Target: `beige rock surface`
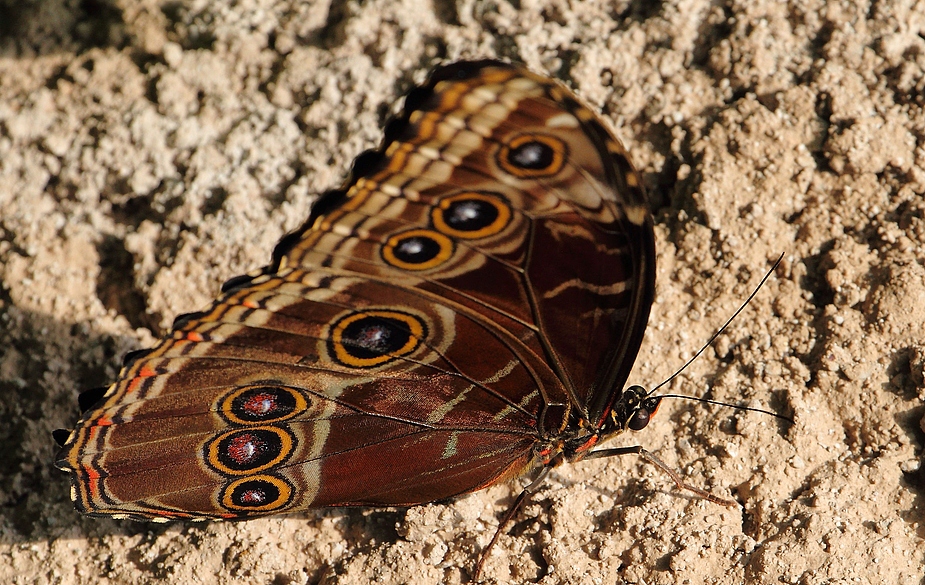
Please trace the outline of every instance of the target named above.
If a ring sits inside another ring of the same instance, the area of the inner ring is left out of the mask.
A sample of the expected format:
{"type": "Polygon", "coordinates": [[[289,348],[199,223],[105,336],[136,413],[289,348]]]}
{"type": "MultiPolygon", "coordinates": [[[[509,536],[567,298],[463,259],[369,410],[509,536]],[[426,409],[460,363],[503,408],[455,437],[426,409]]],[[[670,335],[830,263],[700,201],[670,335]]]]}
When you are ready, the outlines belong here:
{"type": "Polygon", "coordinates": [[[1,1],[0,18],[0,570],[1,583],[121,584],[156,583],[458,583],[465,580],[519,486],[499,486],[455,501],[405,510],[338,510],[240,523],[154,525],[78,517],[68,500],[66,476],[54,469],[51,430],[74,424],[78,391],[112,381],[124,352],[152,344],[176,315],[207,305],[224,279],[265,264],[276,240],[307,217],[313,194],[339,184],[355,154],[376,144],[398,97],[440,60],[487,56],[514,59],[565,81],[609,120],[643,172],[656,210],[659,295],[632,381],[651,386],[672,374],[746,298],[774,257],[784,252],[783,265],[746,311],[670,390],[783,411],[797,420],[791,427],[769,416],[669,400],[649,428],[623,440],[652,450],[694,483],[737,500],[741,507],[728,509],[675,492],[668,478],[637,457],[590,461],[556,470],[489,557],[485,576],[500,583],[585,584],[922,583],[925,560],[922,452],[925,427],[925,2],[725,0],[501,2],[393,0],[358,2],[99,0],[1,1]]]}

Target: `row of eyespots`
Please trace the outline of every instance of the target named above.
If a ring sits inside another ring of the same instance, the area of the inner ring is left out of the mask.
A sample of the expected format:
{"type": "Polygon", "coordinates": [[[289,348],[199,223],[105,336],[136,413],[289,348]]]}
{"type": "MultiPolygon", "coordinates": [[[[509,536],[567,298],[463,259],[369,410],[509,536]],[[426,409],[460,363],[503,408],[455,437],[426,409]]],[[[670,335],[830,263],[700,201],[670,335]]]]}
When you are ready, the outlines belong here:
{"type": "MultiPolygon", "coordinates": [[[[309,409],[311,399],[296,389],[280,385],[258,384],[233,390],[217,400],[217,412],[234,428],[207,441],[203,448],[204,460],[213,471],[224,477],[242,476],[224,484],[217,501],[226,510],[241,513],[255,513],[281,510],[291,502],[295,489],[287,479],[272,473],[273,469],[285,463],[294,451],[298,440],[284,422],[309,409]]],[[[328,328],[328,355],[342,365],[355,368],[376,367],[411,353],[419,347],[428,334],[428,327],[421,318],[406,312],[386,309],[353,311],[335,320],[328,328]]]]}
{"type": "Polygon", "coordinates": [[[465,191],[442,199],[430,210],[431,227],[406,230],[390,236],[381,249],[381,256],[387,264],[404,270],[419,271],[438,267],[452,258],[455,248],[454,238],[468,240],[490,237],[500,232],[510,223],[512,212],[499,193],[487,192],[465,191]]]}
{"type": "Polygon", "coordinates": [[[219,414],[231,425],[240,427],[225,432],[206,442],[203,448],[204,459],[211,469],[223,477],[241,476],[225,484],[219,493],[218,504],[225,509],[239,513],[256,513],[277,511],[290,504],[296,489],[287,479],[272,473],[272,469],[286,462],[295,449],[298,440],[284,422],[306,411],[310,405],[310,399],[296,389],[280,385],[257,384],[233,390],[217,401],[219,414]]]}
{"type": "MultiPolygon", "coordinates": [[[[452,258],[455,248],[454,239],[473,240],[490,237],[501,231],[511,223],[512,211],[501,194],[489,191],[464,191],[441,199],[430,210],[430,228],[416,228],[400,232],[389,237],[381,249],[381,256],[387,264],[404,270],[415,271],[429,270],[440,266],[452,258]]],[[[498,149],[495,157],[499,169],[520,180],[552,177],[561,171],[567,159],[567,145],[560,139],[547,134],[529,133],[517,135],[498,149]]]]}

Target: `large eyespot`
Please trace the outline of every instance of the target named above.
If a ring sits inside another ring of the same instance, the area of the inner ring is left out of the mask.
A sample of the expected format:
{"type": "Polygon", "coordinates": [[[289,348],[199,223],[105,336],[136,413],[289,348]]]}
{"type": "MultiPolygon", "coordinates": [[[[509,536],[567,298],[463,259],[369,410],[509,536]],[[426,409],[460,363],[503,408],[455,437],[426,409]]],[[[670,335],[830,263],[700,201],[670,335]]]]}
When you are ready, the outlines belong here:
{"type": "Polygon", "coordinates": [[[425,229],[413,229],[391,236],[387,241],[381,251],[382,258],[390,265],[407,270],[424,270],[436,267],[444,263],[452,257],[454,246],[452,241],[446,236],[436,231],[425,229]]]}
{"type": "Polygon", "coordinates": [[[244,512],[269,512],[278,510],[288,505],[292,498],[294,491],[293,486],[286,480],[280,477],[272,475],[257,475],[259,476],[238,479],[225,486],[220,494],[219,499],[222,507],[229,510],[244,512]]]}
{"type": "Polygon", "coordinates": [[[552,176],[558,173],[564,166],[568,151],[567,145],[561,140],[552,136],[543,134],[530,133],[519,135],[506,144],[502,146],[497,155],[497,162],[503,170],[518,178],[525,179],[532,179],[552,176]]]}
{"type": "Polygon", "coordinates": [[[431,216],[434,227],[441,232],[450,236],[462,239],[474,239],[483,238],[497,234],[509,224],[511,219],[511,210],[503,201],[499,195],[472,191],[460,193],[441,199],[431,212],[431,216]]]}
{"type": "Polygon", "coordinates": [[[273,426],[266,426],[231,431],[224,433],[207,443],[205,447],[206,461],[218,472],[230,475],[241,475],[264,471],[283,462],[292,453],[295,439],[287,430],[273,426]]]}
{"type": "Polygon", "coordinates": [[[229,423],[247,425],[272,423],[286,420],[308,409],[309,403],[307,398],[295,389],[281,386],[261,385],[256,385],[236,389],[226,396],[220,403],[219,412],[229,423]]]}
{"type": "Polygon", "coordinates": [[[426,326],[419,318],[404,312],[386,310],[371,310],[350,314],[340,319],[332,325],[329,340],[329,353],[337,361],[346,366],[362,368],[375,367],[410,353],[419,347],[426,335],[426,326]]]}

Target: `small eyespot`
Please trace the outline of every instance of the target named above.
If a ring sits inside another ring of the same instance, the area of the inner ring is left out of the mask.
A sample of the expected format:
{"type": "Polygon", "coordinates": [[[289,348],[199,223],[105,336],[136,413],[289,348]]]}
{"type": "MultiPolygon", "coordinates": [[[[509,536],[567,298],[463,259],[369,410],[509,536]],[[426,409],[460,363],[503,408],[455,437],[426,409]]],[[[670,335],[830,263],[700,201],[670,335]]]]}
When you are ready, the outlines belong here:
{"type": "Polygon", "coordinates": [[[220,473],[230,475],[241,475],[263,471],[281,463],[292,453],[295,442],[294,436],[282,428],[273,426],[266,426],[236,430],[224,433],[207,443],[205,447],[206,462],[220,473]]]}
{"type": "Polygon", "coordinates": [[[440,232],[459,239],[479,239],[497,234],[509,224],[511,219],[511,210],[499,194],[468,191],[442,198],[432,211],[431,217],[434,227],[440,232]]]}
{"type": "Polygon", "coordinates": [[[226,509],[238,512],[248,512],[252,513],[277,511],[285,506],[291,501],[294,490],[293,486],[286,480],[274,475],[261,475],[252,477],[241,478],[226,485],[219,496],[219,502],[226,509]]]}
{"type": "Polygon", "coordinates": [[[221,399],[218,411],[225,419],[234,424],[252,425],[257,424],[264,424],[286,420],[308,409],[309,401],[302,393],[292,388],[267,384],[254,384],[256,385],[236,389],[221,399]]]}
{"type": "Polygon", "coordinates": [[[381,256],[386,263],[392,266],[406,270],[419,271],[436,267],[444,263],[451,258],[454,250],[453,242],[447,236],[435,231],[424,229],[414,229],[391,236],[382,247],[381,256]]]}
{"type": "Polygon", "coordinates": [[[568,149],[566,143],[554,136],[532,133],[517,136],[506,144],[502,146],[497,156],[497,161],[500,167],[511,175],[521,179],[533,179],[553,176],[561,171],[566,161],[568,149]]]}

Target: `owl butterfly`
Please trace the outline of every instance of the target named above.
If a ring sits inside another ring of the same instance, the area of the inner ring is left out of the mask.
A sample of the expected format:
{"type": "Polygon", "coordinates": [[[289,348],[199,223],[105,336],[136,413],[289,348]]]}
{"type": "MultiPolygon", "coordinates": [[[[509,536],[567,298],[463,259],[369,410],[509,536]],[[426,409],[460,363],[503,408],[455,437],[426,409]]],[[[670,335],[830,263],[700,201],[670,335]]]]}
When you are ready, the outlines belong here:
{"type": "MultiPolygon", "coordinates": [[[[427,83],[408,94],[402,114],[387,125],[382,147],[358,156],[347,184],[320,197],[303,227],[277,244],[269,267],[225,282],[220,298],[205,311],[178,316],[169,334],[154,348],[129,354],[115,384],[80,396],[84,415],[73,432],[55,434],[63,445],[55,464],[70,475],[76,509],[89,515],[156,520],[245,518],[329,506],[405,506],[443,500],[525,475],[534,479],[563,462],[634,451],[655,460],[639,447],[593,451],[596,444],[628,429],[642,430],[659,402],[639,386],[623,388],[640,346],[653,297],[655,266],[653,225],[640,178],[620,143],[574,95],[554,81],[502,62],[458,62],[435,70],[427,83]]],[[[672,472],[677,485],[723,502],[685,484],[672,472]]]]}

